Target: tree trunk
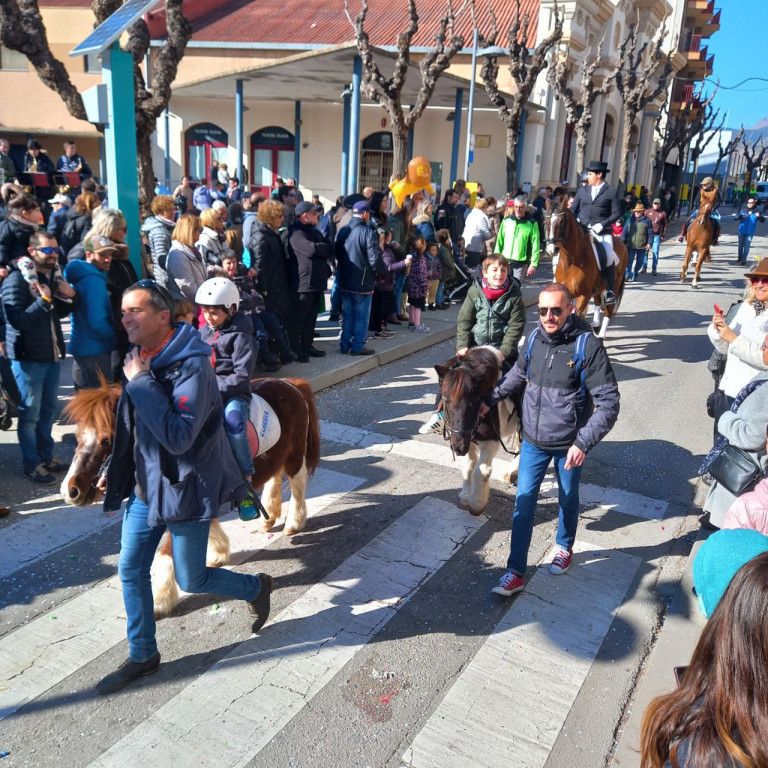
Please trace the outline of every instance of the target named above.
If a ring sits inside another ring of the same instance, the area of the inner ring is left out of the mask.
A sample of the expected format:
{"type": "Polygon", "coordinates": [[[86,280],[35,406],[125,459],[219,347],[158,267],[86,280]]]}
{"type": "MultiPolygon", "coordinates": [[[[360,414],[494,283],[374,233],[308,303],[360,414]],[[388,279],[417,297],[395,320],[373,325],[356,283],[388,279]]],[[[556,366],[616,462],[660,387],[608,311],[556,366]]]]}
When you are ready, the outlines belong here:
{"type": "Polygon", "coordinates": [[[154,196],[154,180],[155,176],[152,161],[152,156],[151,141],[152,131],[142,130],[138,123],[136,136],[137,146],[138,174],[139,200],[140,209],[145,214],[149,213],[148,206],[154,196]]]}
{"type": "Polygon", "coordinates": [[[590,124],[585,124],[580,128],[576,127],[577,135],[576,168],[577,174],[581,174],[585,166],[585,161],[586,151],[588,144],[588,135],[590,127],[590,124]]]}
{"type": "Polygon", "coordinates": [[[628,173],[629,157],[631,149],[631,133],[634,120],[636,113],[627,111],[624,119],[622,143],[622,151],[617,188],[618,193],[622,196],[625,194],[628,181],[628,173]]]}
{"type": "Polygon", "coordinates": [[[393,164],[393,180],[405,178],[407,171],[407,166],[409,161],[408,152],[409,131],[404,127],[398,127],[393,123],[393,147],[394,151],[393,164]]]}
{"type": "Polygon", "coordinates": [[[519,133],[509,124],[506,133],[506,154],[507,152],[506,162],[507,192],[511,195],[516,195],[518,186],[517,183],[517,152],[519,133]]]}

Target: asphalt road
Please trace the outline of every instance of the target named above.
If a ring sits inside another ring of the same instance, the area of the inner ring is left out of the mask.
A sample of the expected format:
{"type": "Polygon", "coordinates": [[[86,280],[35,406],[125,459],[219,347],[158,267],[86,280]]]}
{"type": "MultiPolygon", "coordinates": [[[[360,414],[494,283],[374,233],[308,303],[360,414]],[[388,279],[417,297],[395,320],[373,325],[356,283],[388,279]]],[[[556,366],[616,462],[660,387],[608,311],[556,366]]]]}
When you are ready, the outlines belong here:
{"type": "MultiPolygon", "coordinates": [[[[658,634],[666,605],[674,596],[698,526],[694,501],[696,468],[710,445],[712,425],[703,408],[712,383],[704,365],[712,350],[704,332],[715,301],[726,308],[743,287],[742,269],[735,267],[735,236],[725,234],[713,264],[704,266],[700,290],[678,283],[682,246],[664,244],[658,278],[645,275],[627,288],[620,313],[608,331],[607,347],[620,383],[622,409],[618,424],[585,462],[576,565],[562,578],[532,566],[526,591],[508,601],[491,594],[507,556],[514,488],[502,482],[504,456],[499,459],[487,514],[475,519],[454,507],[462,476],[440,436],[415,434],[433,406],[435,376],[432,366],[450,357],[454,345],[444,342],[317,394],[324,436],[321,466],[311,486],[308,530],[290,538],[253,532],[250,525],[227,521],[239,572],[270,572],[276,579],[272,618],[258,636],[248,637],[246,606],[210,596],[190,596],[157,627],[163,662],[159,673],[112,697],[97,697],[93,685],[126,658],[122,606],[116,572],[120,520],[93,509],[62,508],[55,495],[17,480],[18,458],[13,433],[0,434],[0,492],[15,514],[0,524],[0,749],[9,751],[2,766],[121,766],[386,767],[603,766],[609,764],[646,657],[658,634]]],[[[538,508],[530,563],[544,562],[554,541],[557,501],[549,488],[538,508]]],[[[766,244],[758,237],[753,254],[766,244]]]]}

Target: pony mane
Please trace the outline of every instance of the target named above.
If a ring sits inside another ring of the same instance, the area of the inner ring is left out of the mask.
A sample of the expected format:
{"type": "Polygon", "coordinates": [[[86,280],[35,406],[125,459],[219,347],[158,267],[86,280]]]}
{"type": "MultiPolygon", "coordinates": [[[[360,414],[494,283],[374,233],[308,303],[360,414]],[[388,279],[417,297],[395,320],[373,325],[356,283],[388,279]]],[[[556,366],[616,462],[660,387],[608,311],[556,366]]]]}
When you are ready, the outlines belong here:
{"type": "Polygon", "coordinates": [[[76,424],[78,431],[85,429],[93,430],[100,437],[112,437],[114,433],[116,405],[122,391],[122,386],[115,384],[109,385],[105,383],[99,388],[79,390],[63,410],[68,422],[76,424]]]}
{"type": "Polygon", "coordinates": [[[470,348],[463,358],[456,358],[457,363],[447,371],[444,377],[442,387],[444,396],[449,400],[455,402],[460,399],[479,395],[483,396],[489,393],[498,381],[501,360],[499,351],[491,347],[483,346],[470,348]]]}

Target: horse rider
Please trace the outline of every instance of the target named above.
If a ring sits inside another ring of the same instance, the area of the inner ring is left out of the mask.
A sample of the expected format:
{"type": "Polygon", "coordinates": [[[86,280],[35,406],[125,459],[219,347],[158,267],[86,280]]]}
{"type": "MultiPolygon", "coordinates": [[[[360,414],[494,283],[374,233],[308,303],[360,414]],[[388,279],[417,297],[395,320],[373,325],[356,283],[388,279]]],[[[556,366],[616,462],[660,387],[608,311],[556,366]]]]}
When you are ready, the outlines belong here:
{"type": "Polygon", "coordinates": [[[612,224],[621,217],[621,209],[617,191],[607,185],[605,178],[609,170],[605,162],[592,160],[586,170],[587,176],[587,185],[579,188],[569,209],[578,220],[590,230],[592,237],[604,246],[604,255],[598,247],[601,271],[607,287],[604,300],[605,306],[616,305],[615,288],[615,274],[612,224]]]}
{"type": "Polygon", "coordinates": [[[492,592],[507,597],[523,589],[538,495],[548,467],[553,461],[559,489],[559,524],[556,536],[557,550],[548,570],[555,575],[565,574],[571,564],[579,514],[579,482],[586,455],[609,433],[618,418],[620,402],[618,385],[609,359],[601,340],[592,334],[589,324],[575,314],[571,295],[566,286],[552,282],[538,296],[539,322],[515,364],[481,405],[479,412],[481,418],[494,403],[523,393],[522,413],[523,435],[509,555],[506,572],[492,592]]]}
{"type": "Polygon", "coordinates": [[[712,245],[718,245],[719,236],[721,227],[720,220],[720,215],[717,210],[722,201],[719,191],[716,188],[712,177],[707,177],[702,180],[699,189],[699,204],[688,217],[682,228],[681,234],[678,238],[678,242],[682,243],[685,238],[687,230],[691,223],[697,216],[700,208],[705,202],[702,197],[702,193],[708,193],[715,189],[716,191],[715,197],[711,207],[708,213],[713,226],[713,236],[712,245]]]}

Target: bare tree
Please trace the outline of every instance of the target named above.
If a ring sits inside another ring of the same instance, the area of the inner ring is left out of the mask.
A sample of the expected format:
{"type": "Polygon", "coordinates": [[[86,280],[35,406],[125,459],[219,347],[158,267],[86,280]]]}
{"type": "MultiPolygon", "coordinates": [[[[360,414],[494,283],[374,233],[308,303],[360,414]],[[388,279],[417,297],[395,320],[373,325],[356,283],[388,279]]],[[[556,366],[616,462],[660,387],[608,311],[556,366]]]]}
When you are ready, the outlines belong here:
{"type": "Polygon", "coordinates": [[[622,96],[624,111],[624,121],[622,143],[622,153],[619,174],[618,188],[623,191],[628,180],[628,169],[632,128],[637,115],[642,113],[644,109],[666,91],[669,77],[673,70],[671,62],[671,52],[664,54],[662,50],[662,44],[666,35],[666,22],[662,23],[655,40],[639,44],[639,17],[629,28],[626,36],[620,46],[617,64],[616,89],[622,96]]]}
{"type": "Polygon", "coordinates": [[[741,140],[744,134],[744,125],[740,129],[736,134],[732,134],[730,140],[724,144],[722,143],[723,137],[722,130],[718,135],[718,157],[713,174],[713,177],[717,177],[722,162],[727,156],[728,158],[741,140]]]}
{"type": "Polygon", "coordinates": [[[408,135],[429,104],[440,76],[449,66],[454,56],[464,45],[464,37],[455,31],[455,23],[464,6],[456,13],[453,9],[452,0],[447,0],[446,9],[434,38],[434,46],[420,62],[421,83],[415,102],[407,111],[402,103],[401,94],[409,71],[411,43],[419,28],[419,19],[415,0],[408,0],[409,22],[405,30],[397,36],[397,55],[392,76],[387,78],[381,71],[375,57],[365,26],[368,9],[368,0],[362,0],[360,11],[353,20],[349,7],[349,0],[345,0],[345,12],[355,32],[357,47],[363,63],[362,89],[366,96],[381,106],[389,113],[393,129],[394,141],[393,175],[398,179],[406,175],[408,159],[408,135]]]}
{"type": "Polygon", "coordinates": [[[765,159],[768,148],[761,134],[758,140],[748,141],[746,137],[742,136],[741,141],[743,153],[746,164],[744,187],[746,194],[750,193],[752,179],[754,172],[761,167],[765,159]]]}
{"type": "MultiPolygon", "coordinates": [[[[540,41],[531,54],[528,47],[529,13],[521,14],[521,0],[516,0],[515,8],[507,32],[507,51],[509,72],[516,86],[516,94],[505,98],[498,87],[499,64],[497,56],[487,56],[480,71],[487,95],[498,111],[500,117],[506,128],[506,166],[508,191],[514,193],[518,186],[517,153],[521,123],[526,104],[540,74],[547,65],[547,57],[550,51],[562,38],[563,19],[555,2],[554,7],[554,25],[548,36],[540,41]]],[[[481,39],[481,45],[489,47],[495,46],[498,38],[498,25],[494,11],[490,8],[491,32],[489,36],[481,39]]]]}
{"type": "MultiPolygon", "coordinates": [[[[165,0],[168,37],[153,60],[153,82],[151,87],[147,86],[141,66],[149,49],[150,37],[148,28],[143,19],[131,25],[125,50],[131,54],[133,60],[135,92],[139,190],[142,202],[148,202],[153,195],[154,181],[150,140],[158,118],[170,100],[172,85],[192,31],[190,23],[183,15],[182,6],[183,0],[165,0]]],[[[60,95],[71,115],[78,119],[87,120],[81,95],[63,64],[52,54],[38,0],[0,0],[0,43],[26,56],[45,85],[60,95]]],[[[97,25],[102,22],[122,5],[122,0],[93,0],[91,7],[97,25]]]]}
{"type": "Polygon", "coordinates": [[[577,142],[576,167],[579,169],[583,168],[588,141],[588,136],[592,121],[594,104],[598,96],[607,95],[615,85],[616,70],[612,69],[600,79],[595,75],[596,71],[604,65],[601,55],[605,40],[604,36],[594,55],[585,55],[580,65],[580,81],[578,95],[568,84],[572,76],[566,54],[552,60],[547,73],[547,80],[553,89],[556,99],[562,99],[566,112],[567,123],[573,124],[577,142]]]}
{"type": "Polygon", "coordinates": [[[693,167],[692,180],[695,185],[698,169],[698,162],[701,155],[706,148],[711,142],[713,138],[721,132],[725,123],[725,116],[718,122],[720,110],[712,108],[711,100],[699,111],[699,115],[697,121],[697,131],[693,138],[695,139],[691,147],[691,157],[694,163],[693,167]]]}

